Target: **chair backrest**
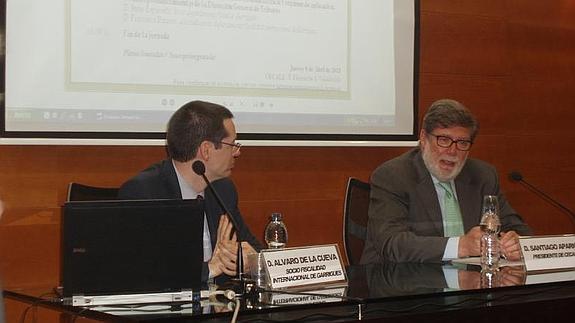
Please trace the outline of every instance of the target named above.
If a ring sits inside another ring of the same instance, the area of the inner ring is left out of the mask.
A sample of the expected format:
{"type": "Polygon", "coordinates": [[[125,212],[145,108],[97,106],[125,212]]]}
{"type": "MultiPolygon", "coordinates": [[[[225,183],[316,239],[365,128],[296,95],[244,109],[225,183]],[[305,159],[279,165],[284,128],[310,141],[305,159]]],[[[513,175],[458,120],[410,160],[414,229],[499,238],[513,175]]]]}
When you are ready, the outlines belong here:
{"type": "Polygon", "coordinates": [[[344,208],[344,236],[343,238],[345,251],[349,265],[359,264],[363,251],[367,233],[367,225],[370,196],[370,184],[352,177],[349,177],[347,184],[344,208]]]}
{"type": "Polygon", "coordinates": [[[90,186],[72,182],[69,184],[68,191],[67,201],[88,201],[111,200],[116,200],[119,188],[100,187],[90,186]]]}

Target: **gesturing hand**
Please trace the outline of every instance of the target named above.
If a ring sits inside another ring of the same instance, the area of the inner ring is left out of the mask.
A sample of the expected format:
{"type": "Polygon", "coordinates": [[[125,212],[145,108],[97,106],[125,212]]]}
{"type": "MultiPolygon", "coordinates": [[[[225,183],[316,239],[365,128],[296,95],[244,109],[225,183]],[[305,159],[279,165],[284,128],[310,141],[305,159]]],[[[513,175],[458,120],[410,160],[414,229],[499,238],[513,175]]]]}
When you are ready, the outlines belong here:
{"type": "Polygon", "coordinates": [[[222,273],[231,276],[236,276],[237,246],[237,241],[235,233],[232,236],[233,225],[225,214],[220,217],[217,235],[217,239],[215,247],[214,246],[212,257],[208,263],[211,278],[212,277],[216,277],[222,274],[222,273]]]}

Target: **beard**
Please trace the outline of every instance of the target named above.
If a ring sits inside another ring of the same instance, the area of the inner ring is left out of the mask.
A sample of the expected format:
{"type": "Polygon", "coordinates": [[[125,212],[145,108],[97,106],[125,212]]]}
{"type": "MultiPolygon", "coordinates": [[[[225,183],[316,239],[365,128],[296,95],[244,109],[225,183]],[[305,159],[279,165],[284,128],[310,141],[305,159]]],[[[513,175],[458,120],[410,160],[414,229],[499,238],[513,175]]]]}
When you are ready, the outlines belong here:
{"type": "Polygon", "coordinates": [[[437,179],[441,182],[449,182],[457,177],[465,164],[467,156],[460,160],[456,157],[445,156],[443,157],[438,154],[434,154],[428,146],[426,149],[422,149],[422,157],[425,165],[429,172],[437,179]],[[449,162],[454,164],[452,169],[450,170],[441,169],[440,163],[445,162],[449,162]]]}

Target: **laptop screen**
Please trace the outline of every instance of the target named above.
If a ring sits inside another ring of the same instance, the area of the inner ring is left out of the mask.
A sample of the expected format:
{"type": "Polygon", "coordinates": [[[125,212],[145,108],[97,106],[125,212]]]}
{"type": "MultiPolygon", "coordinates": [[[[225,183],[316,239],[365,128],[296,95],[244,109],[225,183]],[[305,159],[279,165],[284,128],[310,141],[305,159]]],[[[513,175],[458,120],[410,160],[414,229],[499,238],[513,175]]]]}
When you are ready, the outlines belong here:
{"type": "Polygon", "coordinates": [[[149,200],[127,201],[110,201],[68,202],[63,206],[62,225],[62,284],[64,296],[85,295],[106,295],[136,293],[150,293],[189,290],[198,290],[201,286],[201,274],[203,258],[202,238],[203,234],[204,204],[199,200],[149,200]]]}

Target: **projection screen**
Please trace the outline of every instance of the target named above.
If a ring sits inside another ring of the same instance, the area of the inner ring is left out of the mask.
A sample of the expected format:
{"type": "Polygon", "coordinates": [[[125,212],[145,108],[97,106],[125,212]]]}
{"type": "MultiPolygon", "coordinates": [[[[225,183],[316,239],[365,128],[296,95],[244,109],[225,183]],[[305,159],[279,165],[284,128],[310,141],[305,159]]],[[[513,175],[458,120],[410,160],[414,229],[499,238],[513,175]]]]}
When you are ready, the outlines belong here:
{"type": "Polygon", "coordinates": [[[221,104],[233,111],[241,142],[249,144],[362,145],[402,144],[416,139],[419,2],[413,0],[4,0],[4,87],[1,142],[137,144],[141,142],[163,141],[167,119],[179,107],[190,100],[204,100],[221,104]]]}

